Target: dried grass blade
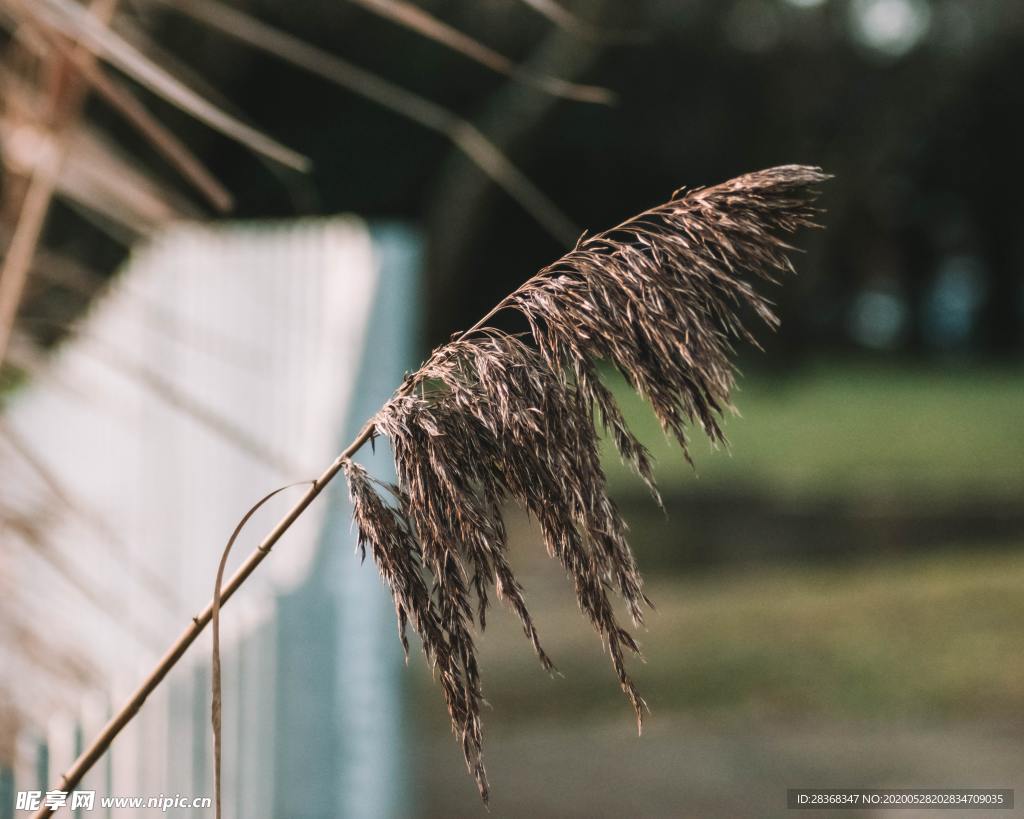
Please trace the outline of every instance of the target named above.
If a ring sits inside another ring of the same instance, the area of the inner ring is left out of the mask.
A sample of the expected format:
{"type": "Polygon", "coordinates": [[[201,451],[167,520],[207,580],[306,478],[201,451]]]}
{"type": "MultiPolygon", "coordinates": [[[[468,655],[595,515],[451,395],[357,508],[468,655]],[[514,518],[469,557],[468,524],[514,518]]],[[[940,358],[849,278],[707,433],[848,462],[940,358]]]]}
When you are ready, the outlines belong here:
{"type": "Polygon", "coordinates": [[[311,165],[310,160],[229,114],[190,88],[150,60],[114,31],[99,25],[74,0],[33,0],[46,23],[68,36],[78,39],[92,51],[159,96],[205,124],[254,151],[296,170],[307,171],[311,165]]]}
{"type": "Polygon", "coordinates": [[[447,138],[503,190],[516,201],[554,238],[566,247],[571,246],[580,232],[571,219],[539,188],[490,140],[473,124],[436,103],[240,11],[215,0],[156,0],[207,25],[223,34],[269,54],[374,102],[447,138]]]}
{"type": "Polygon", "coordinates": [[[222,702],[220,634],[220,612],[222,599],[223,577],[232,547],[245,526],[255,513],[266,503],[280,493],[294,487],[308,485],[316,485],[314,480],[296,482],[280,487],[267,494],[249,509],[237,524],[224,549],[218,567],[214,586],[211,621],[212,635],[211,676],[212,693],[211,720],[213,733],[214,749],[215,817],[221,819],[222,722],[222,702]]]}
{"type": "Polygon", "coordinates": [[[414,4],[405,0],[349,0],[353,3],[373,13],[406,27],[455,51],[496,72],[555,96],[587,103],[612,104],[615,100],[615,94],[608,89],[595,86],[579,84],[556,77],[532,72],[516,64],[505,56],[430,14],[414,4]]]}

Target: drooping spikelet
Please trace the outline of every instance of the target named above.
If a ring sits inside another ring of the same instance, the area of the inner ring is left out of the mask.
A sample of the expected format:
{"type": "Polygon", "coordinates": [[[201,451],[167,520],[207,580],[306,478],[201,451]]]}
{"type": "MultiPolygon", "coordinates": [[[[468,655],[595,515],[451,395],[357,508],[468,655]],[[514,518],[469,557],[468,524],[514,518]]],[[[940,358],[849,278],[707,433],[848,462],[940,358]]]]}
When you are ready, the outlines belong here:
{"type": "Polygon", "coordinates": [[[718,420],[733,387],[732,342],[737,338],[756,343],[740,316],[750,311],[771,328],[778,323],[768,303],[754,291],[750,278],[774,281],[774,275],[791,269],[785,235],[814,224],[813,185],[828,178],[814,167],[786,166],[743,176],[716,187],[677,194],[669,201],[589,239],[523,284],[474,328],[435,350],[373,419],[374,433],[390,440],[398,479],[395,487],[377,485],[356,463],[345,463],[362,549],[368,548],[394,598],[403,644],[406,623],[419,634],[426,657],[437,669],[453,727],[484,800],[488,797],[481,736],[482,689],[474,644],[474,615],[483,628],[490,587],[516,613],[544,668],[552,669],[508,561],[502,506],[512,500],[538,521],[548,553],[565,567],[580,606],[602,638],[622,688],[641,721],[646,706],[625,669],[625,654],[638,652],[637,644],[616,618],[611,595],[618,591],[638,625],[648,604],[620,514],[608,496],[595,419],[610,434],[620,454],[654,491],[651,461],[597,375],[597,362],[611,363],[652,406],[664,429],[687,451],[687,426],[697,423],[714,442],[724,439],[718,420]],[[485,323],[504,308],[523,314],[530,332],[512,336],[485,323]]]}

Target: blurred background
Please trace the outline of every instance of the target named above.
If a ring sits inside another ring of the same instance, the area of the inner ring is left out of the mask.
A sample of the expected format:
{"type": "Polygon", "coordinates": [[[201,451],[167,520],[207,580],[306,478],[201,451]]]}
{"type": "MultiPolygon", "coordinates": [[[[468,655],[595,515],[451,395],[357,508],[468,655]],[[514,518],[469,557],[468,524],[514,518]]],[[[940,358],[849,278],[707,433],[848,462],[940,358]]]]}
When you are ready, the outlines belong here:
{"type": "MultiPolygon", "coordinates": [[[[369,276],[387,300],[337,307],[361,317],[360,345],[393,352],[373,383],[381,398],[426,351],[478,317],[586,230],[600,230],[687,187],[712,184],[747,171],[785,163],[817,164],[837,177],[824,188],[825,230],[799,236],[798,274],[773,293],[783,323],[758,352],[743,350],[728,452],[695,442],[695,470],[665,440],[642,402],[609,373],[628,416],[656,456],[667,518],[610,452],[606,466],[655,602],[635,675],[653,713],[640,740],[607,662],[556,565],[546,559],[528,520],[509,509],[514,553],[541,636],[563,677],[540,672],[512,619],[498,614],[481,640],[493,816],[782,816],[787,787],[1024,787],[1024,595],[1024,244],[1020,192],[1024,187],[1024,6],[1017,0],[562,0],[234,0],[228,5],[187,0],[3,1],[2,232],[5,255],[0,291],[5,409],[45,382],[52,358],[80,342],[97,305],[127,286],[140,249],[199,221],[205,230],[267,232],[269,224],[329,224],[340,213],[363,219],[369,239],[342,232],[341,245],[370,241],[376,258],[336,269],[296,250],[314,275],[369,276]]],[[[381,634],[353,663],[387,662],[390,749],[378,750],[391,772],[376,786],[391,796],[351,809],[351,815],[468,816],[483,813],[430,675],[418,656],[402,671],[384,601],[381,634]]],[[[261,254],[232,256],[188,255],[192,270],[225,270],[205,320],[279,344],[303,333],[321,305],[315,297],[292,317],[231,315],[261,254]]],[[[244,495],[204,536],[207,562],[246,506],[244,495]]],[[[321,399],[351,403],[366,369],[338,358],[336,374],[350,392],[321,399]]],[[[10,708],[4,753],[15,769],[27,719],[10,708]]],[[[372,410],[317,417],[331,442],[372,410]]],[[[166,286],[146,291],[150,325],[181,295],[166,286]]],[[[201,606],[213,577],[202,565],[185,595],[201,606]]],[[[5,507],[4,543],[33,522],[5,507]]],[[[335,449],[302,449],[301,463],[327,464],[335,449]]],[[[309,558],[316,570],[349,572],[349,546],[338,564],[309,558]]],[[[316,349],[318,373],[332,373],[332,350],[316,349]]],[[[274,389],[266,379],[246,387],[246,401],[274,389]]],[[[276,272],[302,289],[302,264],[276,272]]],[[[191,277],[190,303],[203,299],[203,276],[191,277]]],[[[312,377],[308,401],[320,401],[324,379],[312,377]]],[[[192,424],[197,409],[171,390],[192,424]]],[[[155,353],[141,364],[162,370],[155,353]]]]}

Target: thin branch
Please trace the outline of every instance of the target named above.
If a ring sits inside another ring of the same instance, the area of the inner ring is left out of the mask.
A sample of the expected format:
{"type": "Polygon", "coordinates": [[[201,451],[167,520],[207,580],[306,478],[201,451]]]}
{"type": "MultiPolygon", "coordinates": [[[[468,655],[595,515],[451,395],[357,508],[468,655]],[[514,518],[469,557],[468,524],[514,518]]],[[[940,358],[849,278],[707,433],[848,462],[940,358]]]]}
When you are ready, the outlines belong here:
{"type": "Polygon", "coordinates": [[[98,24],[74,0],[33,0],[31,6],[24,0],[3,0],[25,14],[31,14],[71,38],[79,40],[93,52],[162,98],[215,130],[257,152],[299,171],[308,171],[311,165],[309,159],[223,111],[150,60],[109,28],[98,24]]]}
{"type": "Polygon", "coordinates": [[[554,0],[520,0],[525,4],[559,27],[571,32],[580,33],[588,31],[585,23],[572,12],[554,0]]]}
{"type": "MultiPolygon", "coordinates": [[[[200,211],[176,192],[161,184],[141,168],[140,164],[100,132],[85,125],[79,125],[70,141],[58,176],[54,194],[117,242],[151,234],[157,226],[199,215],[200,211]]],[[[0,136],[6,150],[4,161],[10,171],[16,173],[23,168],[31,168],[37,145],[45,138],[45,130],[20,122],[18,118],[0,116],[0,136]]],[[[4,83],[10,99],[12,87],[4,83]]],[[[11,232],[3,230],[5,237],[11,232]]]]}
{"type": "Polygon", "coordinates": [[[51,32],[40,16],[26,9],[26,19],[33,23],[33,28],[49,47],[68,61],[80,75],[107,103],[117,111],[189,182],[220,212],[227,212],[233,207],[232,196],[193,153],[168,129],[152,116],[141,102],[108,76],[97,63],[92,54],[69,48],[58,35],[51,32]]]}
{"type": "MultiPolygon", "coordinates": [[[[119,733],[132,719],[152,693],[211,621],[213,610],[213,600],[192,621],[123,706],[106,725],[99,735],[80,755],[59,781],[60,789],[67,791],[73,790],[89,770],[102,756],[119,733]]],[[[351,457],[369,438],[373,428],[367,427],[347,449],[331,464],[256,548],[223,586],[220,603],[225,605],[240,587],[266,557],[284,534],[317,497],[341,469],[346,458],[351,457]]],[[[41,819],[53,815],[54,809],[44,805],[34,814],[34,819],[41,819]]]]}
{"type": "MultiPolygon", "coordinates": [[[[191,623],[171,646],[125,704],[110,720],[96,738],[80,755],[60,778],[60,790],[72,791],[91,768],[103,755],[120,732],[136,715],[148,697],[158,686],[212,620],[215,603],[213,599],[202,611],[194,616],[191,623]]],[[[356,437],[320,476],[260,543],[222,588],[217,609],[225,605],[271,551],[282,537],[336,476],[346,462],[370,440],[375,429],[369,422],[356,437]]],[[[53,814],[54,808],[44,805],[34,814],[33,819],[45,819],[53,814]]],[[[481,321],[464,334],[469,333],[483,325],[481,321]]]]}
{"type": "MultiPolygon", "coordinates": [[[[434,191],[428,211],[427,232],[431,237],[426,264],[429,292],[454,292],[452,275],[471,266],[466,257],[483,221],[488,218],[494,190],[493,180],[456,149],[442,165],[433,182],[434,191]]],[[[516,153],[527,156],[542,130],[539,126],[559,101],[555,98],[537,93],[520,83],[511,80],[496,92],[472,120],[505,155],[516,153]]],[[[557,28],[549,31],[525,59],[523,65],[538,73],[553,74],[570,79],[580,76],[594,61],[601,52],[601,46],[557,28]]],[[[453,321],[454,304],[445,304],[443,308],[431,310],[433,320],[428,337],[443,337],[453,321]]],[[[596,19],[602,19],[610,0],[595,0],[589,6],[596,19]]]]}
{"type": "Polygon", "coordinates": [[[555,239],[568,248],[581,233],[570,218],[520,170],[499,148],[471,123],[440,105],[304,41],[215,0],[156,0],[207,25],[228,37],[235,39],[370,100],[447,138],[461,150],[500,187],[515,200],[555,239]]]}
{"type": "Polygon", "coordinates": [[[277,488],[263,497],[245,514],[236,526],[223,551],[216,575],[211,611],[212,631],[212,651],[211,672],[212,696],[211,717],[214,740],[215,800],[216,817],[221,817],[222,692],[221,679],[221,659],[219,618],[223,595],[223,579],[229,555],[234,544],[243,529],[254,514],[275,496],[288,489],[307,484],[315,485],[315,481],[303,481],[277,488]]]}
{"type": "Polygon", "coordinates": [[[577,101],[610,105],[615,101],[615,94],[606,88],[579,84],[559,77],[539,73],[518,65],[505,56],[430,14],[416,5],[405,0],[349,0],[355,4],[373,13],[411,29],[459,53],[496,72],[512,78],[524,84],[554,96],[577,101]]]}
{"type": "MultiPolygon", "coordinates": [[[[19,213],[17,225],[0,272],[0,365],[4,362],[18,310],[66,154],[71,133],[80,114],[85,92],[79,83],[65,89],[58,81],[51,90],[50,103],[50,119],[54,129],[49,139],[40,141],[39,152],[31,172],[29,187],[19,213]]],[[[104,29],[116,7],[117,0],[94,0],[89,10],[79,7],[79,11],[94,25],[104,29]]],[[[77,44],[67,47],[68,57],[79,57],[77,44]]],[[[57,66],[58,78],[63,68],[63,59],[57,66]]],[[[84,53],[86,63],[94,58],[84,53]]]]}
{"type": "Polygon", "coordinates": [[[555,0],[520,0],[523,4],[528,6],[558,27],[582,39],[607,43],[636,43],[650,36],[638,31],[611,31],[584,20],[555,0]]]}
{"type": "Polygon", "coordinates": [[[51,142],[40,145],[43,156],[38,160],[31,177],[30,184],[18,216],[18,221],[0,273],[0,362],[4,361],[18,310],[56,185],[60,161],[58,150],[51,142]]]}

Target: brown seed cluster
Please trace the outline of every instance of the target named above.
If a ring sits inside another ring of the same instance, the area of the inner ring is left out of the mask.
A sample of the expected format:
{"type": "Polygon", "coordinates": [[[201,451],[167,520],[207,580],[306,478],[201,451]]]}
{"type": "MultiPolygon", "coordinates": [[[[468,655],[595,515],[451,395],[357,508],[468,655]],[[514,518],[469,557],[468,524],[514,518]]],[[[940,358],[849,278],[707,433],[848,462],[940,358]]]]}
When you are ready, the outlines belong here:
{"type": "Polygon", "coordinates": [[[481,734],[482,687],[474,644],[475,621],[484,627],[490,589],[516,613],[544,668],[552,669],[509,563],[502,506],[512,500],[537,520],[549,555],[561,563],[573,585],[579,605],[602,638],[622,688],[641,721],[646,706],[626,670],[625,657],[639,648],[614,614],[613,595],[620,595],[637,625],[649,603],[626,536],[626,526],[608,493],[599,455],[599,427],[609,433],[620,454],[657,495],[649,454],[628,427],[611,393],[598,378],[598,361],[613,365],[652,406],[663,427],[687,452],[687,428],[696,422],[714,442],[724,440],[718,417],[728,407],[734,376],[731,360],[735,338],[757,343],[740,318],[749,312],[773,328],[777,317],[750,283],[791,269],[785,236],[815,223],[813,185],[828,178],[819,169],[789,165],[743,176],[715,187],[677,193],[670,201],[590,238],[522,285],[495,308],[516,310],[526,319],[530,331],[513,335],[482,324],[435,350],[373,419],[374,433],[391,441],[398,484],[380,485],[353,461],[345,464],[363,554],[368,548],[394,598],[402,642],[408,652],[405,628],[411,624],[438,674],[454,730],[484,800],[488,793],[481,734]]]}

